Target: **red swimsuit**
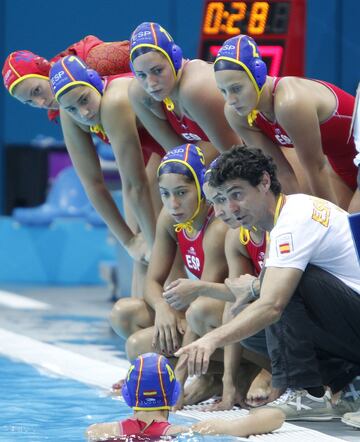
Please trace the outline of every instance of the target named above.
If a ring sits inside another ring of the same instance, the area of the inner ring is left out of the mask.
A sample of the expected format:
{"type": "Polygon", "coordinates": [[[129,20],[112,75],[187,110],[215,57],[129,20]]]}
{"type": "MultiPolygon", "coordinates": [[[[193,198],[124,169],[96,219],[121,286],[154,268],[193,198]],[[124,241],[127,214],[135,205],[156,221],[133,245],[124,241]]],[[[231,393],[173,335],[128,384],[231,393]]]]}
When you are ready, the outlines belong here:
{"type": "MultiPolygon", "coordinates": [[[[356,182],[357,170],[353,162],[356,152],[353,136],[349,138],[349,134],[354,104],[354,97],[341,89],[329,83],[317,80],[313,80],[325,86],[332,91],[337,101],[337,105],[332,116],[320,124],[320,128],[323,152],[327,157],[333,169],[351,189],[355,190],[357,186],[356,182]]],[[[269,138],[276,144],[280,144],[285,147],[294,147],[293,142],[283,128],[276,122],[271,122],[260,112],[255,121],[258,128],[269,138]]],[[[275,91],[277,86],[282,77],[275,78],[272,94],[274,98],[275,91]]]]}
{"type": "Polygon", "coordinates": [[[187,235],[185,230],[176,233],[179,247],[185,265],[192,274],[200,279],[201,277],[204,266],[204,252],[202,243],[205,232],[208,225],[210,221],[213,217],[214,213],[211,207],[201,229],[194,238],[189,238],[187,235]]]}
{"type": "Polygon", "coordinates": [[[180,120],[175,113],[167,109],[165,104],[163,103],[163,107],[166,117],[169,122],[171,126],[177,134],[183,137],[187,142],[201,141],[209,141],[208,137],[198,125],[196,122],[190,119],[184,115],[180,120]]]}
{"type": "Polygon", "coordinates": [[[167,431],[171,424],[167,422],[160,422],[154,421],[149,425],[142,421],[138,419],[132,418],[127,419],[119,422],[120,431],[122,435],[127,435],[129,436],[134,435],[153,436],[157,437],[165,435],[167,431]]]}
{"type": "Polygon", "coordinates": [[[251,239],[251,236],[249,241],[245,246],[251,260],[253,264],[256,276],[258,276],[260,273],[263,266],[265,257],[266,249],[266,245],[265,234],[262,241],[262,242],[258,245],[254,243],[251,239]]]}
{"type": "MultiPolygon", "coordinates": [[[[163,149],[151,136],[146,130],[145,128],[138,128],[138,132],[139,136],[144,159],[145,165],[146,165],[151,156],[152,153],[157,153],[161,157],[165,156],[165,152],[163,149]]],[[[90,126],[90,131],[100,138],[104,143],[110,144],[109,140],[102,126],[103,125],[90,126]]],[[[134,75],[131,73],[126,73],[105,77],[105,88],[114,80],[118,78],[133,78],[134,75]]]]}

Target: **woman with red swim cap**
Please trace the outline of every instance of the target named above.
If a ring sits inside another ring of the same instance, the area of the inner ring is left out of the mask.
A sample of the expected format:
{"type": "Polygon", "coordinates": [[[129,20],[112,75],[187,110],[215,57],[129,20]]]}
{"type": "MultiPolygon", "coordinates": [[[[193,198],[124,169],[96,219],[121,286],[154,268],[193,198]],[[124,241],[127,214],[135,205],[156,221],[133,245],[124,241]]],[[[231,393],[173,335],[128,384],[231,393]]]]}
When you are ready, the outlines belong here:
{"type": "Polygon", "coordinates": [[[228,149],[233,145],[242,143],[241,139],[232,131],[223,114],[224,100],[220,93],[217,89],[211,65],[201,60],[184,60],[180,46],[176,45],[166,30],[156,23],[143,23],[136,28],[132,34],[130,44],[132,69],[136,77],[129,90],[129,96],[134,109],[138,116],[152,135],[166,150],[186,142],[195,143],[203,148],[207,164],[218,155],[217,151],[223,151],[228,149]]]}
{"type": "Polygon", "coordinates": [[[73,44],[63,51],[55,56],[49,61],[38,55],[26,50],[21,50],[13,52],[6,58],[2,71],[3,80],[6,88],[12,96],[25,104],[50,110],[58,110],[58,104],[53,99],[49,84],[49,72],[52,64],[62,57],[69,55],[75,55],[85,61],[89,67],[96,70],[101,76],[125,73],[130,71],[129,64],[129,41],[123,41],[106,43],[95,36],[90,35],[79,41],[73,44]]]}
{"type": "Polygon", "coordinates": [[[353,139],[349,136],[349,132],[354,104],[354,97],[334,85],[322,81],[295,77],[269,77],[254,40],[246,35],[240,35],[226,41],[220,50],[214,63],[216,83],[226,100],[225,115],[230,125],[248,145],[260,147],[273,157],[279,169],[279,178],[283,185],[291,180],[294,181],[294,175],[280,148],[295,148],[311,191],[315,195],[339,204],[344,208],[348,207],[356,187],[356,168],[353,162],[355,155],[355,147],[353,139]]]}

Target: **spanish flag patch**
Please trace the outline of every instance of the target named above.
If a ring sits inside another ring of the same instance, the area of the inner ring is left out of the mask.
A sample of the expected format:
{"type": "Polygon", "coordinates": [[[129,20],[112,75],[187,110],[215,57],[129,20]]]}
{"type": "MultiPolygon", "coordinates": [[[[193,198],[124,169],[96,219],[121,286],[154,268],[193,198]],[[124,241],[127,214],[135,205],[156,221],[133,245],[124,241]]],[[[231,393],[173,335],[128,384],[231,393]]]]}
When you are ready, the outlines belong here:
{"type": "Polygon", "coordinates": [[[289,233],[288,234],[284,234],[276,238],[276,243],[277,255],[280,256],[286,255],[291,253],[294,249],[293,246],[293,242],[292,235],[293,234],[289,233]]]}
{"type": "Polygon", "coordinates": [[[288,243],[284,243],[279,245],[279,250],[281,254],[291,253],[290,252],[290,244],[288,243]]]}

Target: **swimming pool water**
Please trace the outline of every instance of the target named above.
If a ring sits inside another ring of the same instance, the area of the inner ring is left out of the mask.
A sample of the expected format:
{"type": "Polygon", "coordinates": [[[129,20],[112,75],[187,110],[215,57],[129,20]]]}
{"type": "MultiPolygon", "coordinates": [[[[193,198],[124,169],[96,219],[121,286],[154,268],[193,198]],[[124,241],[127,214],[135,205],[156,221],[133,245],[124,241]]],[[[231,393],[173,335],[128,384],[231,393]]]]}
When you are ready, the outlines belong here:
{"type": "MultiPolygon", "coordinates": [[[[84,430],[91,424],[97,422],[106,422],[119,420],[131,414],[130,409],[121,401],[115,398],[107,397],[105,393],[75,381],[64,378],[54,377],[47,373],[41,373],[35,368],[26,364],[12,361],[6,358],[0,357],[0,377],[1,381],[0,393],[0,442],[40,442],[44,441],[57,442],[76,442],[85,441],[84,430]]],[[[179,442],[222,441],[233,441],[237,438],[229,437],[220,437],[196,435],[192,437],[186,436],[179,436],[179,442]]],[[[179,416],[172,416],[170,420],[175,423],[189,425],[190,421],[179,416]]]]}

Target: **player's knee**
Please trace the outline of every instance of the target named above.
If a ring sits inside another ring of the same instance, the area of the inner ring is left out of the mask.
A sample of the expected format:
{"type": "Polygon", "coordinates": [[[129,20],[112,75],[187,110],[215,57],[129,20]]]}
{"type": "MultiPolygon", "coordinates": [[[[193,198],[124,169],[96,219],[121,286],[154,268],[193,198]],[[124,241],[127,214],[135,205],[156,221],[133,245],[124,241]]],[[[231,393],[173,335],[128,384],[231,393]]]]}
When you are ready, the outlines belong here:
{"type": "Polygon", "coordinates": [[[207,309],[205,304],[202,300],[198,299],[192,303],[189,307],[186,312],[186,319],[192,331],[199,335],[204,335],[205,324],[207,315],[207,309]]]}
{"type": "Polygon", "coordinates": [[[110,314],[110,322],[113,329],[117,334],[123,337],[128,337],[130,333],[138,311],[139,311],[139,303],[137,299],[129,298],[123,298],[116,302],[110,314]]]}
{"type": "Polygon", "coordinates": [[[143,340],[141,337],[141,333],[133,333],[127,340],[125,346],[125,348],[128,360],[132,361],[132,360],[136,359],[139,355],[145,353],[149,351],[149,349],[145,349],[143,340]]]}

